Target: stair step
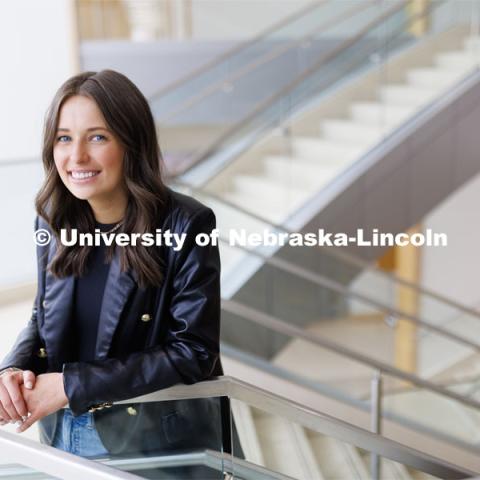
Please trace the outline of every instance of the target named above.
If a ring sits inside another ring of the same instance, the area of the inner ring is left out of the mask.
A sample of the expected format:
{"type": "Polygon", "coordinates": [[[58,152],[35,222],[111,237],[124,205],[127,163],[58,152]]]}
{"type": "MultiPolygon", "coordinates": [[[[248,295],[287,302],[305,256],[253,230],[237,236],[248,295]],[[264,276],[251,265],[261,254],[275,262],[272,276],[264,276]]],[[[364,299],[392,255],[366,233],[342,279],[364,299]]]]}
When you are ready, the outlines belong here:
{"type": "Polygon", "coordinates": [[[458,51],[452,51],[440,53],[435,56],[435,64],[442,68],[454,69],[455,70],[466,73],[476,67],[479,63],[471,53],[462,50],[458,51]]]}
{"type": "Polygon", "coordinates": [[[259,440],[263,451],[266,467],[285,475],[289,475],[299,480],[310,480],[314,479],[323,480],[324,477],[319,468],[306,434],[303,428],[281,417],[275,416],[258,411],[255,417],[255,423],[259,440]]]}
{"type": "Polygon", "coordinates": [[[465,50],[470,51],[478,52],[480,55],[480,36],[476,35],[478,36],[470,36],[465,38],[463,43],[465,50]]]}
{"type": "Polygon", "coordinates": [[[241,193],[245,195],[265,198],[266,197],[273,199],[284,199],[290,202],[295,202],[299,199],[305,197],[304,185],[288,185],[282,184],[264,176],[244,174],[237,174],[233,179],[233,184],[236,192],[241,193]]]}
{"type": "Polygon", "coordinates": [[[384,133],[382,126],[370,126],[361,124],[361,123],[349,120],[325,120],[322,124],[322,131],[325,137],[330,140],[342,142],[347,142],[347,144],[353,144],[370,145],[379,141],[380,141],[384,133]]]}
{"type": "Polygon", "coordinates": [[[258,465],[265,466],[265,461],[263,456],[262,449],[258,436],[253,413],[252,408],[245,403],[235,399],[231,399],[231,405],[232,413],[235,420],[238,433],[245,457],[246,460],[258,465]]]}
{"type": "Polygon", "coordinates": [[[445,88],[456,83],[461,79],[462,75],[454,71],[446,71],[445,69],[435,68],[417,68],[407,71],[407,77],[409,84],[420,87],[433,88],[445,88]]]}
{"type": "MultiPolygon", "coordinates": [[[[379,477],[382,479],[409,480],[414,480],[410,473],[408,469],[402,464],[396,462],[384,457],[380,457],[380,473],[379,477]]],[[[358,454],[365,466],[369,469],[370,467],[371,456],[370,453],[364,450],[357,450],[357,452],[362,452],[358,454]]]]}
{"type": "Polygon", "coordinates": [[[221,234],[228,233],[228,229],[236,229],[240,228],[244,229],[248,232],[260,232],[269,227],[269,224],[255,218],[227,204],[222,201],[217,201],[213,202],[209,200],[206,204],[214,210],[217,222],[217,226],[220,230],[221,234]]]}
{"type": "Polygon", "coordinates": [[[371,477],[356,448],[348,444],[315,432],[310,432],[309,438],[312,449],[323,474],[326,479],[355,478],[359,480],[369,480],[371,477]]]}
{"type": "Polygon", "coordinates": [[[365,150],[363,146],[348,145],[338,142],[330,141],[313,137],[297,137],[292,140],[292,154],[306,160],[312,160],[315,162],[321,161],[322,163],[327,162],[335,162],[345,163],[353,161],[360,157],[365,150]]]}
{"type": "Polygon", "coordinates": [[[275,225],[281,225],[292,212],[294,210],[290,202],[284,199],[273,200],[267,197],[248,196],[234,192],[230,192],[222,195],[222,197],[236,205],[243,208],[248,211],[261,216],[261,217],[275,225]]]}
{"type": "Polygon", "coordinates": [[[397,126],[413,114],[414,110],[413,108],[407,106],[395,105],[390,105],[378,102],[355,102],[350,107],[351,115],[354,120],[359,122],[377,124],[386,124],[390,126],[397,126]]]}
{"type": "Polygon", "coordinates": [[[396,105],[404,105],[419,107],[426,104],[436,96],[437,92],[432,89],[416,87],[403,84],[393,84],[391,85],[387,85],[380,88],[380,99],[382,102],[389,103],[396,105]]]}
{"type": "Polygon", "coordinates": [[[274,180],[286,185],[300,185],[312,191],[316,190],[332,179],[342,167],[342,164],[335,165],[335,164],[323,165],[319,161],[317,166],[311,162],[305,162],[298,158],[275,156],[266,156],[263,160],[265,175],[274,180]]]}
{"type": "Polygon", "coordinates": [[[409,472],[405,466],[401,464],[385,458],[381,458],[380,463],[380,478],[391,478],[397,480],[413,480],[409,472]]]}

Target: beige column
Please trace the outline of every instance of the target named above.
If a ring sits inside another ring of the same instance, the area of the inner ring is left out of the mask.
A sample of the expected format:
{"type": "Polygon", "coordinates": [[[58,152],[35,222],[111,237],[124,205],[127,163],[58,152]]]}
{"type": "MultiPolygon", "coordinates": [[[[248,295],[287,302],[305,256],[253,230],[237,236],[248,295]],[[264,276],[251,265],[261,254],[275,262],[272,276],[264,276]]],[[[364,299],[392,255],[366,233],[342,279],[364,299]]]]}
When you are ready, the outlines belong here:
{"type": "Polygon", "coordinates": [[[70,63],[69,68],[71,75],[76,74],[80,72],[80,36],[78,28],[79,26],[79,21],[78,10],[76,7],[74,0],[68,0],[67,15],[68,16],[67,20],[69,24],[69,29],[70,35],[68,39],[69,49],[69,59],[70,63]]]}
{"type": "Polygon", "coordinates": [[[185,38],[187,38],[191,39],[193,35],[193,9],[192,0],[184,0],[184,24],[185,38]]]}
{"type": "MultiPolygon", "coordinates": [[[[405,319],[399,318],[396,325],[395,336],[395,366],[411,373],[415,373],[417,369],[417,326],[413,323],[405,319]]],[[[395,248],[396,262],[396,273],[398,277],[414,284],[418,284],[420,277],[420,268],[421,248],[410,245],[395,248]]],[[[416,290],[406,286],[398,285],[397,292],[396,305],[397,309],[410,315],[417,316],[419,304],[419,297],[416,290]]],[[[411,235],[422,231],[419,225],[408,230],[407,233],[411,235]]]]}
{"type": "Polygon", "coordinates": [[[409,32],[415,36],[419,37],[427,33],[429,25],[429,20],[426,14],[429,7],[430,0],[410,0],[406,6],[408,18],[410,19],[410,23],[409,32]]]}
{"type": "Polygon", "coordinates": [[[130,37],[130,31],[128,15],[124,3],[120,0],[68,0],[76,4],[76,8],[77,24],[76,28],[78,35],[80,41],[86,40],[109,39],[121,38],[126,39],[130,37]]]}
{"type": "Polygon", "coordinates": [[[192,38],[193,28],[193,19],[192,4],[191,0],[176,0],[175,4],[175,23],[176,27],[175,32],[175,37],[178,39],[188,39],[192,38]]]}

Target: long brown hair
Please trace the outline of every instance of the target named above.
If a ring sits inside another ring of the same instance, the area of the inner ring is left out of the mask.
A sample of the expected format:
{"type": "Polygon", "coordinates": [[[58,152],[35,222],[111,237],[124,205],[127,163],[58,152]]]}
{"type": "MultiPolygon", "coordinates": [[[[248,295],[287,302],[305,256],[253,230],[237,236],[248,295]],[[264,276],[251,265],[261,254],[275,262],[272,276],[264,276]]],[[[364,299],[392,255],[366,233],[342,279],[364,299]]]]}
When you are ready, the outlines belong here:
{"type": "MultiPolygon", "coordinates": [[[[166,191],[162,178],[161,166],[162,158],[153,117],[147,101],[141,92],[126,76],[111,70],[105,70],[98,72],[85,72],[71,77],[58,90],[46,114],[44,128],[42,157],[45,173],[45,180],[35,198],[35,205],[38,215],[44,218],[58,239],[62,228],[67,229],[75,228],[80,232],[94,232],[95,218],[88,202],[77,198],[67,189],[60,177],[54,162],[53,150],[56,140],[60,109],[66,100],[75,95],[85,96],[96,102],[109,128],[123,145],[125,152],[123,167],[128,197],[128,202],[122,225],[117,232],[136,233],[155,232],[165,203],[166,191]]],[[[139,245],[120,247],[121,270],[134,269],[140,287],[159,286],[163,281],[162,263],[159,248],[139,245]]],[[[88,256],[93,247],[76,245],[67,247],[57,241],[58,249],[48,268],[57,278],[70,275],[81,276],[85,271],[88,256]]],[[[107,248],[107,262],[113,258],[115,246],[107,248]]]]}

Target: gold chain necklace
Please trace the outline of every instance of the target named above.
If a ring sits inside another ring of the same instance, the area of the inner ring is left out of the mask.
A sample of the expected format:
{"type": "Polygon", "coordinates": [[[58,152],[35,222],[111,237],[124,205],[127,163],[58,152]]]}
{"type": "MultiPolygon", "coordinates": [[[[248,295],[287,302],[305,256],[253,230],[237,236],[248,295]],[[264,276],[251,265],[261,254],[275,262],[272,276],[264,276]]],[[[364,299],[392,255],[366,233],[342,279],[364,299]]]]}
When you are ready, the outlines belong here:
{"type": "Polygon", "coordinates": [[[118,230],[119,227],[123,224],[123,220],[114,225],[110,230],[102,233],[104,233],[109,234],[114,232],[114,231],[118,230]]]}

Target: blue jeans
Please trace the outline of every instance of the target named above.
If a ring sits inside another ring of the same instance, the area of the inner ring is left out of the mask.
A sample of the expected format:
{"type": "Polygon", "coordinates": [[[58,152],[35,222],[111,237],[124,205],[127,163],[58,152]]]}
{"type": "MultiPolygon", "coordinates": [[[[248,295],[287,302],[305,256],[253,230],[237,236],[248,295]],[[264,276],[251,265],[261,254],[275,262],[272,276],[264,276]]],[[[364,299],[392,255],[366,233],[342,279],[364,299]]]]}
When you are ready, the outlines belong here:
{"type": "Polygon", "coordinates": [[[101,440],[95,427],[93,413],[87,412],[75,418],[69,408],[63,410],[63,415],[59,415],[58,417],[55,435],[52,446],[73,454],[84,457],[101,457],[108,456],[109,452],[105,448],[101,440]]]}

